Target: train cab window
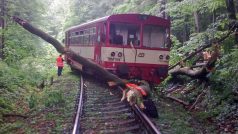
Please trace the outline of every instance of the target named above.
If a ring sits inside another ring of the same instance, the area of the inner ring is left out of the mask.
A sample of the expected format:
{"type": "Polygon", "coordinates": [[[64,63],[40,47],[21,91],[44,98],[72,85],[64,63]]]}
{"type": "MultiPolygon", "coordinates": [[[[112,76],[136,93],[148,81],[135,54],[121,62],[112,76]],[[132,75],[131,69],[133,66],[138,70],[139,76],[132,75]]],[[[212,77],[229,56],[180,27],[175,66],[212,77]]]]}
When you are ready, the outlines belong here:
{"type": "Polygon", "coordinates": [[[159,26],[149,25],[145,25],[143,31],[143,45],[144,47],[157,48],[165,48],[166,37],[167,33],[166,35],[166,29],[159,26]]]}
{"type": "Polygon", "coordinates": [[[140,44],[140,39],[139,37],[140,29],[139,25],[132,24],[120,23],[112,23],[111,25],[110,23],[109,40],[110,44],[115,45],[131,45],[131,44],[135,46],[139,46],[140,44]]]}

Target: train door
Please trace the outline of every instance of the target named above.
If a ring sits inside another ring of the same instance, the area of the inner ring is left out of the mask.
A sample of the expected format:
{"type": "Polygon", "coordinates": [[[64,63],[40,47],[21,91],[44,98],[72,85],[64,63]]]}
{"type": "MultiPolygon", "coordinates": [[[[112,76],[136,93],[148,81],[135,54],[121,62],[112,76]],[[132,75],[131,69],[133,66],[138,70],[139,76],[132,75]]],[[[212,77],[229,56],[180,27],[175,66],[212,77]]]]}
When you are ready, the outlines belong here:
{"type": "Polygon", "coordinates": [[[97,26],[97,40],[95,44],[95,59],[96,63],[97,63],[101,64],[102,60],[101,62],[101,48],[105,43],[105,34],[104,25],[105,24],[101,23],[97,26]]]}
{"type": "Polygon", "coordinates": [[[127,25],[128,34],[127,35],[127,43],[126,43],[129,48],[127,50],[126,48],[124,52],[125,58],[125,62],[134,63],[136,63],[137,51],[137,49],[140,45],[140,27],[139,25],[135,25],[134,23],[134,25],[130,24],[131,25],[127,25]]]}

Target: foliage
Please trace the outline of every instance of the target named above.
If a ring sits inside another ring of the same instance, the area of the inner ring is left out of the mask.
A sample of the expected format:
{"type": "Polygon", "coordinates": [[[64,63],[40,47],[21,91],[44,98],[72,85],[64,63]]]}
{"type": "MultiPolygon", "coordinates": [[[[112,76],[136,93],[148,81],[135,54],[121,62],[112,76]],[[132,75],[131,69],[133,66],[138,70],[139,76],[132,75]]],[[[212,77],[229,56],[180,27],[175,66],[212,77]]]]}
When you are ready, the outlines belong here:
{"type": "Polygon", "coordinates": [[[36,94],[31,94],[28,100],[29,108],[31,109],[36,107],[37,105],[38,98],[36,94]]]}
{"type": "MultiPolygon", "coordinates": [[[[8,90],[12,90],[19,86],[30,84],[29,85],[35,86],[39,83],[51,73],[49,73],[53,68],[49,66],[53,64],[48,64],[49,60],[46,56],[52,53],[52,48],[48,48],[43,46],[41,40],[30,33],[26,32],[24,29],[17,25],[9,18],[7,22],[6,28],[1,31],[4,32],[4,60],[0,64],[1,71],[0,76],[1,82],[1,87],[7,88],[8,90]]],[[[7,0],[6,4],[9,9],[6,14],[11,15],[17,15],[22,17],[22,18],[30,20],[34,24],[41,24],[40,20],[44,20],[42,14],[44,11],[44,1],[41,2],[33,0],[15,1],[7,0]]],[[[54,61],[50,60],[54,65],[54,61]]]]}
{"type": "Polygon", "coordinates": [[[34,24],[39,24],[44,22],[43,19],[38,19],[43,17],[42,16],[46,10],[47,3],[45,2],[48,0],[37,1],[39,0],[23,0],[19,1],[11,0],[6,0],[6,4],[8,8],[8,10],[7,14],[12,15],[16,15],[21,17],[27,20],[29,20],[34,24]]]}
{"type": "Polygon", "coordinates": [[[3,98],[0,97],[0,108],[3,109],[12,110],[12,105],[3,98]]]}
{"type": "Polygon", "coordinates": [[[236,90],[237,92],[238,88],[237,90],[238,84],[237,86],[238,80],[238,69],[237,71],[238,65],[238,49],[233,49],[231,53],[230,51],[230,54],[228,54],[221,58],[219,66],[213,78],[215,80],[219,82],[223,85],[225,89],[236,90]]]}
{"type": "Polygon", "coordinates": [[[13,91],[13,89],[16,89],[18,85],[19,86],[23,85],[25,83],[24,78],[24,74],[21,72],[20,72],[14,68],[9,67],[9,66],[2,62],[0,62],[0,82],[1,88],[6,88],[10,90],[8,91],[13,91]]]}
{"type": "Polygon", "coordinates": [[[5,37],[5,44],[4,53],[5,57],[4,61],[9,64],[14,66],[19,66],[19,61],[27,57],[36,55],[37,49],[39,49],[41,48],[36,45],[40,42],[29,33],[26,33],[26,31],[14,24],[9,24],[7,29],[4,31],[5,37]],[[13,63],[15,64],[12,64],[13,63]]]}
{"type": "Polygon", "coordinates": [[[45,94],[44,101],[45,99],[45,104],[43,104],[47,107],[57,106],[61,105],[65,103],[65,100],[63,96],[63,93],[59,91],[49,91],[45,94]]]}

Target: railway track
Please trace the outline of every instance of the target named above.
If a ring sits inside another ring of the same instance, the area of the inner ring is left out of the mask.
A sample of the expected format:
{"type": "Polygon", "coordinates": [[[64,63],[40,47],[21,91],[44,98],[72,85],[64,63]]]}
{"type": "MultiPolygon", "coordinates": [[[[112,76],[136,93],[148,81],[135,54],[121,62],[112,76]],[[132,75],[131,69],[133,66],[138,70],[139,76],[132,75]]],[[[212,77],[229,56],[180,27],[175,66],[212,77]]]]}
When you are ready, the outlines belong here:
{"type": "Polygon", "coordinates": [[[132,107],[128,105],[128,103],[120,101],[121,97],[120,94],[121,90],[117,89],[111,90],[114,95],[110,95],[108,88],[104,85],[88,80],[84,81],[81,77],[80,92],[80,96],[78,101],[77,112],[75,117],[75,121],[73,130],[72,134],[94,134],[98,133],[102,134],[129,133],[141,134],[160,133],[157,129],[145,114],[141,112],[137,105],[132,107]]]}

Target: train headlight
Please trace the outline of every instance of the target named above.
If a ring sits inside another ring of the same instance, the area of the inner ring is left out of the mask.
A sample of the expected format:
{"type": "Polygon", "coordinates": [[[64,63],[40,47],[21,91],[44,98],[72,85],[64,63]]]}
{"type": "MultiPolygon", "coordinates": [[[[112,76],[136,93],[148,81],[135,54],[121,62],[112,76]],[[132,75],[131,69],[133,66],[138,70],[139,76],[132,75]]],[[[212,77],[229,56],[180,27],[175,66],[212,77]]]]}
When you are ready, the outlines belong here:
{"type": "Polygon", "coordinates": [[[122,52],[119,52],[118,55],[118,57],[122,57],[122,52]]]}
{"type": "Polygon", "coordinates": [[[115,56],[115,52],[111,52],[111,57],[114,57],[115,56]]]}
{"type": "Polygon", "coordinates": [[[170,58],[170,56],[168,54],[166,57],[166,60],[169,60],[170,58]]]}
{"type": "Polygon", "coordinates": [[[161,61],[163,59],[163,55],[160,55],[159,58],[161,61]]]}

